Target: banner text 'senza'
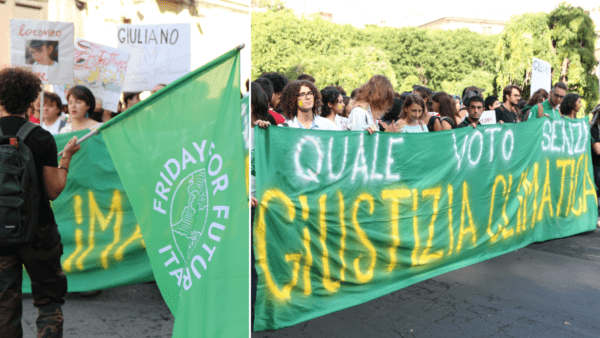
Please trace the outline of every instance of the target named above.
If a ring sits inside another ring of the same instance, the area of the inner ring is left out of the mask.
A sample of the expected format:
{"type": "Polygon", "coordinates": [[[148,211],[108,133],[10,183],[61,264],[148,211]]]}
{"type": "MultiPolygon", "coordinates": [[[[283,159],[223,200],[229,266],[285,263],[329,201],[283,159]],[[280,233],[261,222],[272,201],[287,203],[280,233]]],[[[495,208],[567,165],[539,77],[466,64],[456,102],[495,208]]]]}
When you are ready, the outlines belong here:
{"type": "Polygon", "coordinates": [[[277,329],[364,302],[434,276],[494,257],[536,242],[567,236],[596,228],[597,203],[590,156],[589,127],[585,120],[544,119],[526,123],[495,125],[424,134],[403,134],[311,131],[276,127],[255,130],[256,177],[259,202],[254,227],[255,267],[259,275],[254,330],[277,329]]]}

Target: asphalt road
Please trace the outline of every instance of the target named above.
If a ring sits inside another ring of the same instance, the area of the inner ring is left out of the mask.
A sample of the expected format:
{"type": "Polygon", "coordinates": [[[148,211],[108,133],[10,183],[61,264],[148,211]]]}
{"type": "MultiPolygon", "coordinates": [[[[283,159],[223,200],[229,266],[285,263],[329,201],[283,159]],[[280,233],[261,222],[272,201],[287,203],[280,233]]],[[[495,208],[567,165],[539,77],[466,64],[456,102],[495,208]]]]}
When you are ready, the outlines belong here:
{"type": "MultiPolygon", "coordinates": [[[[286,328],[275,331],[253,332],[251,338],[277,337],[496,337],[600,337],[600,229],[593,232],[532,245],[526,248],[427,280],[363,304],[286,328]]],[[[101,294],[88,298],[69,293],[63,310],[65,317],[64,337],[90,338],[135,337],[171,337],[174,320],[154,283],[150,283],[104,290],[101,294]]],[[[23,317],[24,337],[35,338],[35,319],[37,315],[30,295],[24,295],[24,312],[23,317]]]]}
{"type": "Polygon", "coordinates": [[[595,231],[561,239],[534,244],[499,257],[432,278],[363,304],[276,331],[252,332],[252,338],[275,337],[470,337],[579,337],[600,337],[600,228],[595,231]]]}

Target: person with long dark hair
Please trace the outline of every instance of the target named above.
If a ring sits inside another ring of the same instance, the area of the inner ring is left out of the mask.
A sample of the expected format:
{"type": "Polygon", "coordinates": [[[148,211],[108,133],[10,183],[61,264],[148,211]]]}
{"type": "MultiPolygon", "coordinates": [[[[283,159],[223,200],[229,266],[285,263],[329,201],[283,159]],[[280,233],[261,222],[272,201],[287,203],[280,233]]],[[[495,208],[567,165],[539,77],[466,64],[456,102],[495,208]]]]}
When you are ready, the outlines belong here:
{"type": "Polygon", "coordinates": [[[581,108],[581,98],[578,94],[574,93],[570,93],[565,95],[559,109],[562,117],[564,118],[577,119],[577,114],[581,108]]]}
{"type": "Polygon", "coordinates": [[[341,116],[345,107],[344,103],[343,98],[339,90],[334,87],[330,87],[322,90],[321,93],[322,99],[321,114],[320,112],[321,117],[325,118],[331,121],[341,130],[345,129],[345,125],[347,124],[347,120],[341,116]]]}
{"type": "Polygon", "coordinates": [[[436,92],[431,98],[433,106],[434,111],[438,113],[440,117],[441,125],[442,130],[446,130],[455,129],[457,125],[461,123],[462,120],[456,109],[456,105],[452,98],[447,93],[443,92],[436,92]]]}
{"type": "Polygon", "coordinates": [[[407,95],[402,107],[399,119],[396,123],[399,132],[408,133],[414,133],[427,132],[429,131],[427,126],[423,120],[423,115],[428,114],[426,111],[426,106],[424,101],[419,94],[411,94],[407,95]]]}
{"type": "Polygon", "coordinates": [[[423,100],[425,104],[426,108],[425,114],[423,115],[422,119],[427,125],[429,131],[441,131],[442,129],[440,120],[437,116],[433,115],[433,108],[431,99],[432,95],[432,91],[428,88],[421,86],[416,85],[412,87],[414,88],[413,94],[420,95],[423,100]]]}

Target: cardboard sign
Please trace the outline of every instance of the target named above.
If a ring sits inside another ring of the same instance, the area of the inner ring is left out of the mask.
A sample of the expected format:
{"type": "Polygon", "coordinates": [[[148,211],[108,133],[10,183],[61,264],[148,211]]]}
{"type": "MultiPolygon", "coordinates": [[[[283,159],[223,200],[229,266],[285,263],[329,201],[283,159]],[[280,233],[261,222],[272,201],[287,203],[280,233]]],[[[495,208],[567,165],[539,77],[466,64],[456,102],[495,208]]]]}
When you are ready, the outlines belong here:
{"type": "Polygon", "coordinates": [[[484,125],[491,124],[496,124],[496,115],[494,110],[489,110],[483,112],[479,120],[480,124],[484,125]]]}
{"type": "Polygon", "coordinates": [[[73,45],[74,37],[74,23],[56,22],[37,20],[10,19],[10,36],[11,66],[21,66],[28,67],[42,79],[43,83],[52,84],[73,84],[73,61],[74,49],[73,45]]]}
{"type": "Polygon", "coordinates": [[[191,33],[189,24],[166,24],[164,25],[119,25],[117,31],[118,48],[131,52],[123,91],[132,92],[151,90],[156,84],[168,84],[191,71],[191,33]]]}
{"type": "Polygon", "coordinates": [[[544,89],[549,93],[551,89],[551,71],[552,71],[550,63],[536,58],[533,58],[532,68],[531,93],[532,94],[540,88],[544,89]]]}
{"type": "Polygon", "coordinates": [[[75,46],[74,61],[74,79],[73,84],[61,86],[54,86],[54,91],[63,99],[63,104],[67,104],[66,98],[66,94],[69,89],[75,85],[83,85],[92,91],[96,99],[101,99],[102,103],[102,108],[113,112],[117,112],[122,88],[126,74],[130,53],[127,51],[113,48],[95,43],[82,39],[77,39],[75,46]]]}

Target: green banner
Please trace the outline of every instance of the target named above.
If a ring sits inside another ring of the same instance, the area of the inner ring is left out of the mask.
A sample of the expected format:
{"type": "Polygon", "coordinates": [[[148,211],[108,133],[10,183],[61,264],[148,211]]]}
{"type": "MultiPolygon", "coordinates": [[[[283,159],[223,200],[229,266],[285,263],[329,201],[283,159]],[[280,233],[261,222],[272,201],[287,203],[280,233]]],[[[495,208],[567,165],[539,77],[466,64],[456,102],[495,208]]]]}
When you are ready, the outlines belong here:
{"type": "Polygon", "coordinates": [[[531,243],[567,236],[595,229],[598,210],[590,156],[589,126],[585,120],[543,119],[525,123],[484,126],[423,134],[406,134],[316,131],[275,127],[255,130],[255,152],[258,207],[254,227],[254,248],[258,278],[254,331],[278,329],[365,302],[423,280],[521,248],[531,243]]]}
{"type": "Polygon", "coordinates": [[[155,277],[164,299],[175,317],[173,337],[246,337],[249,331],[248,310],[249,251],[248,204],[246,191],[242,134],[240,128],[241,105],[239,82],[240,52],[235,49],[181,78],[102,126],[100,132],[103,136],[141,227],[155,277]]]}
{"type": "MultiPolygon", "coordinates": [[[[101,136],[95,136],[82,143],[81,148],[71,160],[66,187],[57,199],[51,203],[64,248],[62,259],[63,270],[68,279],[68,292],[97,290],[154,280],[139,225],[136,221],[133,211],[103,140],[101,136]]],[[[75,135],[82,138],[88,131],[55,136],[58,149],[63,149],[65,144],[75,135]]],[[[23,284],[23,292],[31,292],[30,280],[25,276],[23,284]]]]}

